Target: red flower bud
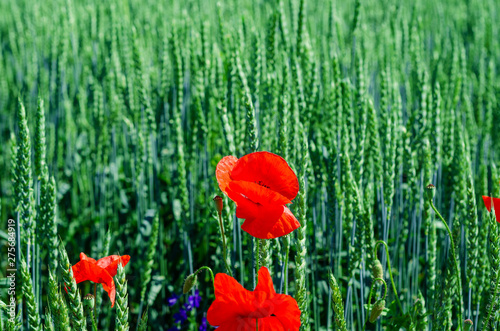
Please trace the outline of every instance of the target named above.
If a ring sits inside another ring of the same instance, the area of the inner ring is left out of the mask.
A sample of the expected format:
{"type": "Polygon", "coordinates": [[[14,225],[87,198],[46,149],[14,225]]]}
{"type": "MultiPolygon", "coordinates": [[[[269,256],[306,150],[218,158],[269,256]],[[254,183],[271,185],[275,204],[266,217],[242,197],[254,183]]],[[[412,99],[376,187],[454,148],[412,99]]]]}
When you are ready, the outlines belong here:
{"type": "Polygon", "coordinates": [[[213,201],[215,202],[216,208],[219,214],[223,213],[222,212],[223,206],[223,198],[217,195],[217,196],[214,197],[213,201]]]}

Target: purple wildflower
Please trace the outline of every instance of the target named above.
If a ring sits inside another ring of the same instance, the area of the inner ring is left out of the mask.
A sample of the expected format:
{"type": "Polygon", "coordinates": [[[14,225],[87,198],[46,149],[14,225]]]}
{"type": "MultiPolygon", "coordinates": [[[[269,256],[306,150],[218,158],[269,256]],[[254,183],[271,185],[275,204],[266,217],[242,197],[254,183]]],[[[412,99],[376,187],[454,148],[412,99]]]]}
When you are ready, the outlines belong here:
{"type": "Polygon", "coordinates": [[[168,304],[170,307],[176,304],[179,298],[179,296],[174,293],[171,297],[167,299],[168,304]]]}
{"type": "Polygon", "coordinates": [[[187,313],[185,309],[180,309],[178,313],[175,313],[173,317],[174,317],[174,322],[177,323],[184,323],[187,319],[187,313]]]}
{"type": "Polygon", "coordinates": [[[199,295],[199,291],[197,288],[195,291],[195,294],[188,297],[188,299],[189,305],[194,307],[197,308],[199,307],[201,300],[201,296],[199,295]]]}
{"type": "Polygon", "coordinates": [[[203,316],[201,322],[199,329],[199,331],[207,331],[208,327],[207,322],[207,320],[205,316],[203,316]]]}

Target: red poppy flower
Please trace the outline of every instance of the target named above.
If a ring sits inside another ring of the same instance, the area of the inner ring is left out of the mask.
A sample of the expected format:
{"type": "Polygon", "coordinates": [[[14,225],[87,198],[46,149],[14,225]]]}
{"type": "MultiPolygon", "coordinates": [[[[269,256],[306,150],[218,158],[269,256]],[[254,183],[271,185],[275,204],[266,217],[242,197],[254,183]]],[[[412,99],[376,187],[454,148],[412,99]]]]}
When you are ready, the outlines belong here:
{"type": "Polygon", "coordinates": [[[491,212],[491,207],[492,201],[493,199],[493,204],[495,212],[496,221],[500,223],[500,198],[493,198],[486,196],[482,196],[486,209],[487,207],[488,212],[491,212]]]}
{"type": "Polygon", "coordinates": [[[283,236],[298,228],[300,224],[291,212],[285,205],[290,203],[297,195],[299,188],[298,180],[295,174],[284,159],[275,154],[267,152],[256,152],[244,156],[239,159],[233,156],[226,156],[217,164],[216,175],[220,189],[237,204],[236,216],[246,220],[242,225],[242,229],[254,237],[262,239],[269,239],[283,236]]]}
{"type": "Polygon", "coordinates": [[[249,291],[244,288],[233,278],[226,274],[220,273],[216,275],[214,284],[215,290],[215,300],[209,308],[207,314],[207,319],[210,324],[214,326],[218,326],[217,331],[248,331],[255,330],[258,322],[258,331],[294,331],[299,330],[301,324],[300,319],[301,313],[295,300],[291,296],[283,294],[278,294],[275,292],[272,280],[267,267],[262,267],[258,273],[258,283],[254,291],[249,291]]]}
{"type": "Polygon", "coordinates": [[[102,284],[104,290],[108,293],[113,307],[115,302],[116,289],[113,277],[117,272],[118,263],[121,262],[124,267],[130,261],[130,256],[128,255],[121,256],[117,255],[113,255],[102,258],[96,261],[96,260],[87,256],[83,253],[80,253],[80,261],[72,267],[74,277],[77,284],[88,280],[93,282],[102,284]]]}

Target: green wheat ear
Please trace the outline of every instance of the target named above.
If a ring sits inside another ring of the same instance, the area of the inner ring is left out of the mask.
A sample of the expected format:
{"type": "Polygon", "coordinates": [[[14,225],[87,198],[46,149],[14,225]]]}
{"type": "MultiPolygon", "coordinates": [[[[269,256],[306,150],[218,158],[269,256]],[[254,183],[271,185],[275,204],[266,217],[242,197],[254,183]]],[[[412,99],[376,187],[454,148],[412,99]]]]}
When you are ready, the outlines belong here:
{"type": "Polygon", "coordinates": [[[18,149],[16,143],[16,135],[13,133],[11,133],[10,142],[10,150],[11,148],[10,155],[11,181],[13,189],[13,194],[15,198],[15,205],[16,211],[18,206],[17,199],[18,195],[19,197],[20,184],[18,179],[17,166],[17,157],[18,149]]]}
{"type": "Polygon", "coordinates": [[[472,284],[476,275],[476,271],[478,263],[478,252],[479,244],[478,240],[479,234],[479,229],[477,212],[476,203],[476,196],[474,188],[474,184],[472,174],[469,165],[469,172],[467,184],[467,200],[468,220],[467,253],[467,283],[472,284]]]}
{"type": "Polygon", "coordinates": [[[148,248],[145,261],[143,268],[143,275],[142,279],[140,296],[141,300],[141,305],[143,304],[148,286],[150,282],[151,278],[152,269],[154,262],[154,258],[156,254],[156,248],[158,240],[159,222],[159,217],[157,213],[153,220],[151,234],[148,245],[148,248]]]}
{"type": "Polygon", "coordinates": [[[127,286],[127,282],[125,276],[125,272],[124,268],[120,262],[118,265],[116,279],[115,277],[116,291],[116,331],[127,331],[129,328],[128,318],[129,314],[128,301],[127,286]]]}
{"type": "Polygon", "coordinates": [[[19,217],[21,224],[26,232],[26,234],[21,236],[23,241],[28,242],[28,248],[31,244],[31,237],[34,233],[35,228],[34,217],[34,204],[32,184],[31,149],[30,134],[27,121],[26,112],[23,103],[19,99],[18,114],[19,128],[17,156],[17,163],[16,168],[18,172],[16,180],[17,179],[18,184],[14,184],[18,187],[17,191],[18,195],[16,199],[16,203],[19,213],[19,217]]]}
{"type": "Polygon", "coordinates": [[[332,291],[332,302],[334,313],[334,321],[337,329],[343,331],[347,331],[346,323],[344,317],[344,304],[343,304],[341,291],[333,274],[330,269],[328,273],[330,290],[332,291]]]}
{"type": "Polygon", "coordinates": [[[73,330],[77,330],[86,331],[86,320],[80,295],[76,282],[73,275],[72,266],[69,261],[66,250],[61,242],[59,244],[59,254],[60,258],[59,263],[64,284],[64,287],[67,292],[69,300],[69,310],[71,314],[71,318],[70,319],[73,330]]]}
{"type": "Polygon", "coordinates": [[[415,303],[414,305],[416,312],[416,331],[424,331],[428,329],[428,320],[427,311],[425,305],[425,300],[421,292],[419,290],[418,294],[418,298],[415,303]]]}
{"type": "Polygon", "coordinates": [[[52,269],[49,268],[49,283],[48,304],[53,323],[56,330],[61,331],[71,331],[68,315],[68,310],[64,297],[61,292],[59,286],[56,276],[53,274],[52,269]]]}
{"type": "Polygon", "coordinates": [[[498,308],[498,303],[500,291],[500,227],[495,218],[493,209],[487,217],[489,220],[490,225],[489,244],[490,266],[491,264],[490,287],[490,292],[485,311],[483,311],[481,315],[485,317],[483,320],[483,329],[487,330],[490,325],[494,329],[496,311],[498,308]]]}
{"type": "MultiPolygon", "coordinates": [[[[55,331],[55,330],[51,315],[48,309],[47,308],[44,317],[45,315],[44,331],[55,331]]],[[[1,331],[1,328],[0,330],[1,331]]]]}
{"type": "Polygon", "coordinates": [[[297,254],[295,259],[296,267],[295,273],[296,281],[295,286],[296,298],[299,308],[301,311],[301,330],[308,330],[309,326],[308,317],[309,313],[306,281],[307,273],[307,265],[306,261],[307,251],[306,237],[307,223],[307,205],[306,201],[307,197],[307,192],[305,183],[309,158],[308,147],[306,136],[302,126],[300,126],[301,144],[301,152],[302,157],[300,161],[299,183],[300,189],[297,198],[297,208],[298,206],[297,218],[300,223],[300,226],[297,230],[297,239],[296,246],[297,254]]]}
{"type": "Polygon", "coordinates": [[[22,290],[25,299],[28,316],[28,321],[30,330],[35,331],[41,330],[40,317],[38,311],[37,302],[34,293],[31,281],[31,275],[28,269],[25,258],[21,256],[21,266],[22,290]]]}
{"type": "Polygon", "coordinates": [[[43,99],[42,100],[39,96],[38,101],[38,105],[36,115],[35,145],[35,156],[34,154],[35,162],[35,174],[39,180],[41,179],[47,167],[46,162],[46,148],[45,125],[45,111],[43,99]]]}
{"type": "MultiPolygon", "coordinates": [[[[95,305],[95,309],[93,312],[93,317],[94,315],[96,321],[98,321],[101,310],[101,308],[103,297],[103,290],[102,286],[97,289],[96,297],[94,299],[96,303],[95,305]]],[[[105,236],[104,234],[104,241],[102,247],[102,251],[100,256],[104,257],[109,255],[111,239],[111,227],[108,227],[108,231],[107,229],[105,236]]]]}
{"type": "Polygon", "coordinates": [[[148,327],[148,311],[149,307],[146,307],[146,309],[142,315],[142,316],[138,325],[137,330],[138,331],[147,331],[148,327]]]}

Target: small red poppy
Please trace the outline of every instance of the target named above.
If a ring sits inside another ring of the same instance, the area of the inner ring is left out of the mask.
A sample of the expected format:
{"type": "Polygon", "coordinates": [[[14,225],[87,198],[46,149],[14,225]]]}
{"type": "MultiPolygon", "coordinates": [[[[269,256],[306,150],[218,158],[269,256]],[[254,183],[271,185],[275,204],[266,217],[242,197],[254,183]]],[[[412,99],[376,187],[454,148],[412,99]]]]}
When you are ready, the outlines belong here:
{"type": "Polygon", "coordinates": [[[104,290],[108,293],[113,307],[115,302],[116,289],[113,278],[117,272],[118,263],[121,262],[124,267],[129,261],[131,256],[127,255],[121,256],[117,255],[113,255],[102,258],[96,261],[95,259],[88,257],[85,253],[80,253],[80,262],[76,263],[72,268],[74,277],[77,284],[88,280],[93,282],[102,284],[104,290]]]}
{"type": "Polygon", "coordinates": [[[492,202],[493,200],[493,204],[495,212],[496,221],[500,223],[500,198],[494,198],[486,196],[482,196],[486,209],[487,207],[488,212],[491,212],[491,208],[492,202]]]}
{"type": "Polygon", "coordinates": [[[267,267],[262,267],[258,273],[258,283],[254,291],[249,291],[244,288],[233,278],[223,273],[216,274],[214,285],[216,298],[209,308],[207,314],[207,319],[210,324],[214,326],[218,326],[217,331],[248,331],[255,330],[258,322],[258,331],[295,331],[299,330],[301,324],[300,319],[300,311],[295,299],[288,295],[275,293],[273,283],[267,267]]]}
{"type": "Polygon", "coordinates": [[[233,156],[226,156],[217,164],[216,175],[220,189],[237,204],[236,216],[246,220],[242,225],[242,229],[254,237],[262,239],[270,239],[283,236],[298,228],[300,224],[291,212],[285,205],[290,203],[296,196],[299,190],[299,184],[296,175],[283,158],[270,152],[256,152],[244,156],[239,159],[233,156]]]}

